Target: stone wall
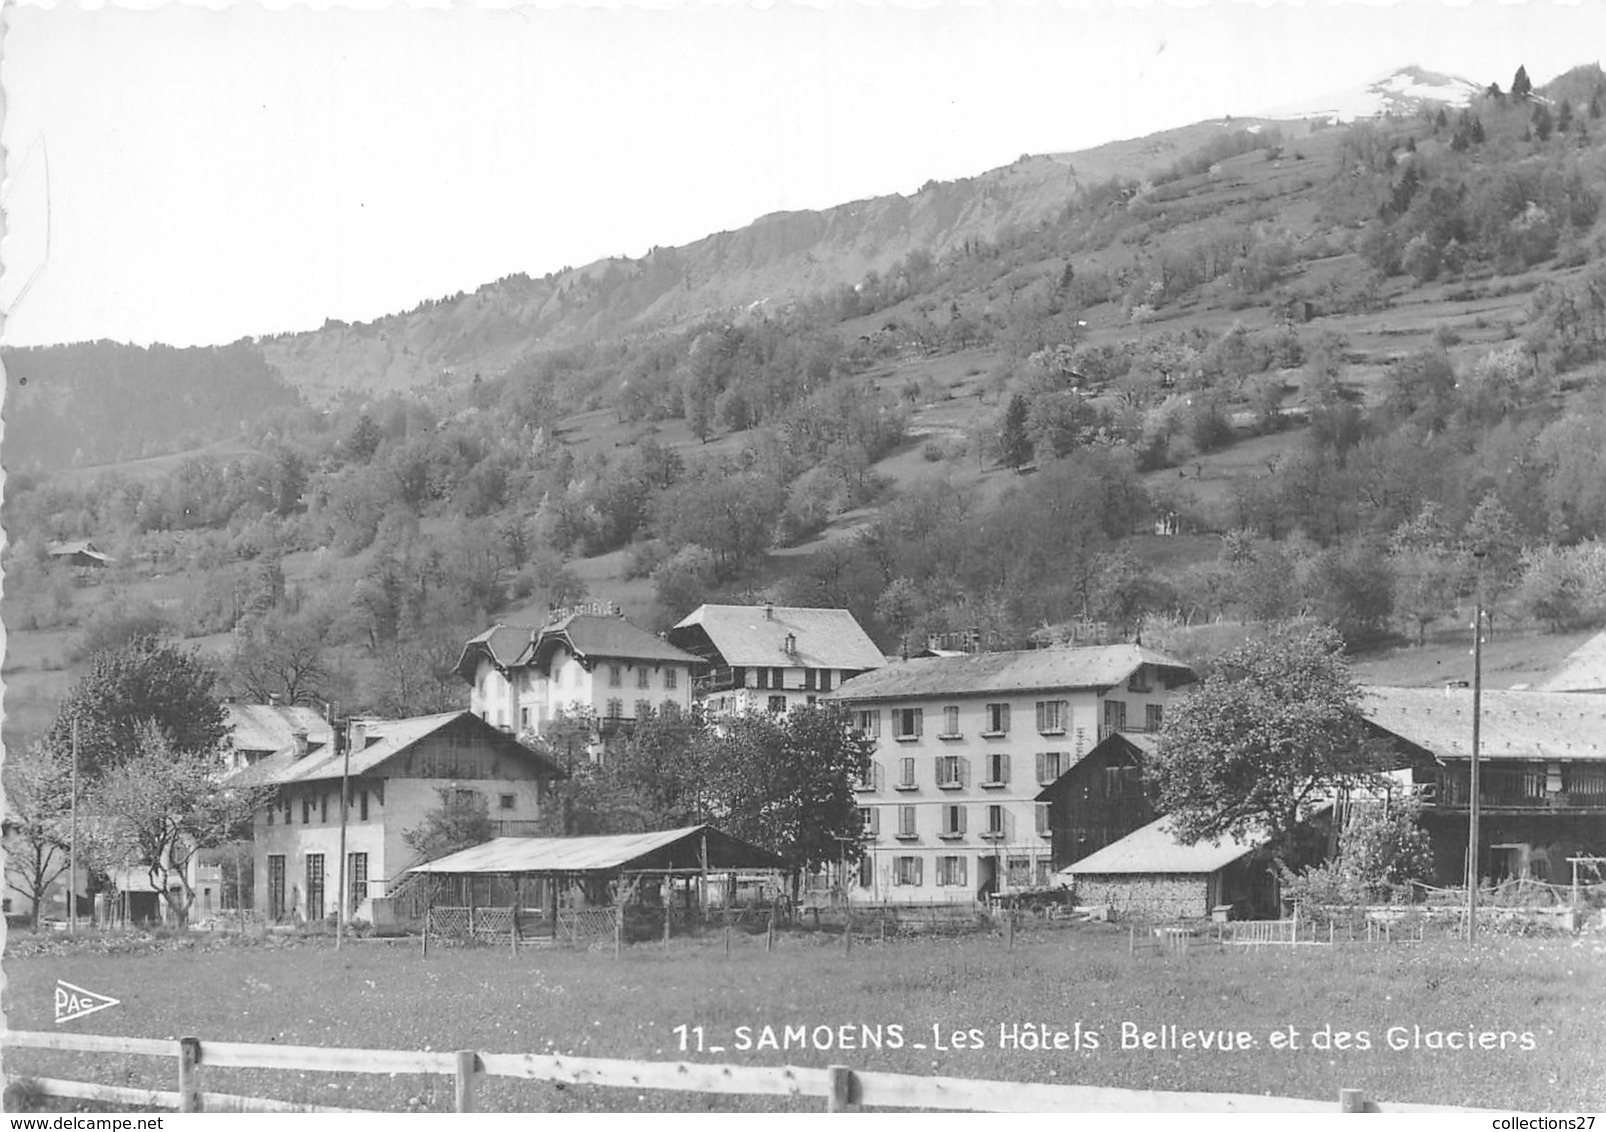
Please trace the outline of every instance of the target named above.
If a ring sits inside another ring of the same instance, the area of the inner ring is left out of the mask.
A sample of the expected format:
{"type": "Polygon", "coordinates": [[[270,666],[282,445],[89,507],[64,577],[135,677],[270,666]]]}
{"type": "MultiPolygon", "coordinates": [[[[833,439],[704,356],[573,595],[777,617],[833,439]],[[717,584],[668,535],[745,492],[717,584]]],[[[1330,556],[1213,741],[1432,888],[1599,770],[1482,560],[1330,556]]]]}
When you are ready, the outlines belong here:
{"type": "Polygon", "coordinates": [[[1110,906],[1116,918],[1158,919],[1202,918],[1210,915],[1208,876],[1199,874],[1134,874],[1126,875],[1077,876],[1076,881],[1076,900],[1079,905],[1110,906]]]}

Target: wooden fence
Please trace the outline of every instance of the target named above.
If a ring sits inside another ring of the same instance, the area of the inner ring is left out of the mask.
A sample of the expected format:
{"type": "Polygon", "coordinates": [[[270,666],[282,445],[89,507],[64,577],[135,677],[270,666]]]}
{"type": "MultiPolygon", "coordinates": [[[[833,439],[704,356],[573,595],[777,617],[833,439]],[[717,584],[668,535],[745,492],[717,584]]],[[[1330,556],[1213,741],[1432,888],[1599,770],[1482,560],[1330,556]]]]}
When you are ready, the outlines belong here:
{"type": "Polygon", "coordinates": [[[207,1041],[192,1037],[170,1040],[54,1032],[11,1031],[0,1034],[0,1047],[169,1057],[176,1059],[176,1092],[34,1077],[43,1095],[184,1112],[345,1112],[364,1111],[201,1091],[202,1068],[254,1068],[375,1074],[420,1073],[453,1076],[455,1112],[474,1111],[476,1082],[487,1076],[610,1087],[742,1096],[822,1097],[831,1113],[865,1107],[953,1111],[1114,1113],[1155,1112],[1481,1112],[1421,1104],[1376,1104],[1355,1089],[1341,1089],[1337,1103],[1249,1094],[1150,1091],[863,1072],[839,1065],[825,1068],[742,1066],[689,1062],[657,1062],[531,1054],[374,1050],[207,1041]]]}

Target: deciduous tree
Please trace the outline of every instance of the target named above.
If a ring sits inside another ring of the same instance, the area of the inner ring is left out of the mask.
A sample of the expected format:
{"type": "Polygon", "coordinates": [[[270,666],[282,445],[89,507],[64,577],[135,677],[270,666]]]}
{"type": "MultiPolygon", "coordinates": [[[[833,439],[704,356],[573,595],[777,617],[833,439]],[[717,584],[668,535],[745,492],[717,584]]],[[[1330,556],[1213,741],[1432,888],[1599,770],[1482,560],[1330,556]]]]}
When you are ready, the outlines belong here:
{"type": "Polygon", "coordinates": [[[1368,786],[1382,767],[1383,755],[1367,732],[1358,689],[1350,673],[1337,632],[1324,628],[1290,630],[1247,643],[1221,657],[1205,680],[1180,703],[1168,709],[1157,752],[1145,771],[1158,810],[1169,815],[1177,836],[1187,844],[1229,836],[1266,836],[1269,853],[1286,863],[1293,851],[1298,824],[1313,806],[1340,790],[1368,786]]]}
{"type": "Polygon", "coordinates": [[[67,754],[46,744],[35,744],[25,749],[8,752],[3,767],[6,807],[4,822],[5,877],[7,886],[31,904],[33,925],[37,930],[43,901],[51,885],[67,870],[69,861],[71,767],[67,754]]]}

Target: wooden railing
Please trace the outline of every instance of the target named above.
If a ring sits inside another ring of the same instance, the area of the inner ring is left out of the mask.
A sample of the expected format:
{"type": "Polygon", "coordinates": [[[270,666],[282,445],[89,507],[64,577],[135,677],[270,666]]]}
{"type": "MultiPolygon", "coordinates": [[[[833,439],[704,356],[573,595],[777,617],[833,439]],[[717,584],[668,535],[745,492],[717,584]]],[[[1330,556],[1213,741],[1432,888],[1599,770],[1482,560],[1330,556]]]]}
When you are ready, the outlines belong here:
{"type": "MultiPolygon", "coordinates": [[[[487,1076],[610,1087],[726,1095],[762,1095],[824,1098],[828,1112],[849,1111],[860,1106],[952,1111],[1118,1113],[1145,1112],[1333,1112],[1335,1104],[1308,1099],[1211,1092],[1168,1092],[864,1072],[838,1065],[823,1068],[724,1065],[698,1062],[657,1062],[535,1054],[493,1054],[474,1051],[398,1051],[206,1041],[193,1037],[170,1040],[54,1032],[11,1031],[0,1035],[2,1047],[171,1057],[176,1060],[176,1092],[45,1078],[31,1079],[43,1095],[186,1112],[345,1112],[364,1111],[201,1091],[202,1068],[254,1068],[370,1074],[424,1073],[453,1076],[455,1112],[473,1111],[476,1082],[487,1076]]],[[[1421,1104],[1378,1104],[1367,1100],[1360,1089],[1342,1089],[1335,1109],[1340,1112],[1468,1112],[1483,1111],[1421,1104]]],[[[13,1058],[7,1074],[20,1078],[13,1058]]]]}

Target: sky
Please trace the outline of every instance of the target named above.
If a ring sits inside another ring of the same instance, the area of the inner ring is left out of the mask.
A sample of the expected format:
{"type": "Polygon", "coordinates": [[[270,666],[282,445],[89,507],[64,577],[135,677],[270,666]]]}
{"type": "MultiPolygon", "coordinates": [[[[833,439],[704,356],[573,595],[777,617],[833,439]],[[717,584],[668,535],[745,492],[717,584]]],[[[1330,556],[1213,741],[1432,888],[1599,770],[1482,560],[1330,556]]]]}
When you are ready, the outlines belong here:
{"type": "Polygon", "coordinates": [[[820,208],[982,172],[1028,153],[1063,152],[1229,114],[1242,116],[1322,97],[1410,63],[1505,86],[1520,63],[1537,83],[1598,56],[1606,37],[1606,3],[1478,0],[1178,0],[1174,3],[1053,2],[697,3],[645,0],[640,4],[285,9],[167,4],[87,9],[8,3],[1,73],[6,94],[2,341],[10,346],[97,339],[192,346],[373,318],[522,271],[532,275],[691,241],[776,211],[820,208]]]}

